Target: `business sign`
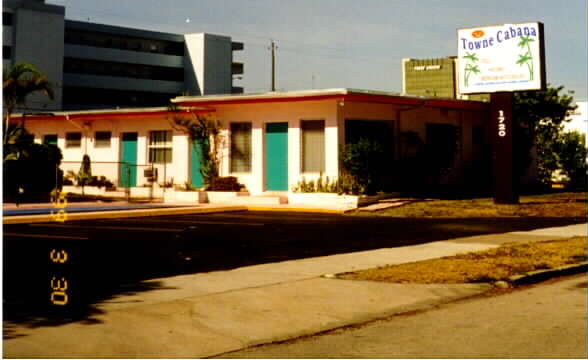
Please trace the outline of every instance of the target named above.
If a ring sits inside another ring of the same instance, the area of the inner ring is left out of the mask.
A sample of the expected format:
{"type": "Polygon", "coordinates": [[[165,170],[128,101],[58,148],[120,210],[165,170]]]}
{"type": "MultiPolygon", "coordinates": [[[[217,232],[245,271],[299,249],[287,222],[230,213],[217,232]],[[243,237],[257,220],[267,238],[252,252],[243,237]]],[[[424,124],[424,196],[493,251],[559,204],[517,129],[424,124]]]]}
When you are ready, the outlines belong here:
{"type": "Polygon", "coordinates": [[[538,22],[509,24],[462,29],[458,29],[458,93],[465,94],[503,92],[526,90],[539,90],[545,88],[545,73],[543,23],[538,22]]]}

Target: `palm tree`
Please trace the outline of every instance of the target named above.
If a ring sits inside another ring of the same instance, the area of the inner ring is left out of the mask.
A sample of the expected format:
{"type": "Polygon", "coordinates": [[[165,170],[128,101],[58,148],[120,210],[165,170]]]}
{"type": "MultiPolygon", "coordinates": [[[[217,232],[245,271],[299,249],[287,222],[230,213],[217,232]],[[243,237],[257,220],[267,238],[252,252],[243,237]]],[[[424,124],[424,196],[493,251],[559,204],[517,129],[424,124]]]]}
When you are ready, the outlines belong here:
{"type": "Polygon", "coordinates": [[[9,69],[4,69],[3,74],[3,98],[5,122],[5,129],[4,143],[6,143],[10,117],[17,107],[26,105],[26,97],[32,93],[36,92],[40,92],[46,95],[49,99],[53,100],[54,96],[53,90],[46,75],[39,71],[34,65],[22,62],[15,65],[9,69]]]}

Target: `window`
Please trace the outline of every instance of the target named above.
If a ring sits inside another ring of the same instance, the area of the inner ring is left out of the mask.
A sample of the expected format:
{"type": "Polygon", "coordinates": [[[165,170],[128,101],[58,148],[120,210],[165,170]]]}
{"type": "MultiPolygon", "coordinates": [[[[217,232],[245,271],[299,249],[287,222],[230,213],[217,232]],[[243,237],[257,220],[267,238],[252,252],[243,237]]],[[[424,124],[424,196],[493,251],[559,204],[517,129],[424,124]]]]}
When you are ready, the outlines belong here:
{"type": "Polygon", "coordinates": [[[169,130],[165,130],[163,131],[151,131],[150,133],[148,149],[149,151],[149,162],[159,164],[168,163],[172,163],[172,132],[169,130]]]}
{"type": "Polygon", "coordinates": [[[302,172],[324,172],[325,168],[325,124],[324,120],[304,120],[301,122],[302,136],[302,172]]]}
{"type": "Polygon", "coordinates": [[[57,146],[58,144],[58,136],[55,134],[49,134],[44,136],[43,141],[44,144],[53,145],[57,146]]]}
{"type": "Polygon", "coordinates": [[[73,133],[66,133],[66,142],[65,147],[68,148],[76,148],[81,147],[81,133],[79,132],[75,132],[73,133]]]}
{"type": "Polygon", "coordinates": [[[449,170],[453,165],[461,145],[460,141],[461,137],[461,129],[456,126],[449,124],[430,124],[426,124],[426,142],[425,149],[429,168],[437,172],[439,171],[443,172],[449,170]]]}
{"type": "Polygon", "coordinates": [[[232,123],[231,126],[231,172],[251,172],[251,130],[252,128],[251,123],[232,123]]]}
{"type": "Polygon", "coordinates": [[[12,26],[13,24],[13,13],[5,12],[3,12],[3,16],[2,20],[3,26],[12,26]]]}
{"type": "Polygon", "coordinates": [[[111,143],[111,132],[109,131],[97,131],[95,134],[95,147],[98,148],[106,148],[110,147],[111,143]]]}
{"type": "Polygon", "coordinates": [[[475,145],[482,145],[484,141],[484,136],[483,127],[481,126],[473,126],[472,129],[472,144],[475,145]]]}
{"type": "Polygon", "coordinates": [[[12,58],[12,47],[10,46],[3,46],[2,55],[3,59],[4,59],[8,60],[12,58]]]}

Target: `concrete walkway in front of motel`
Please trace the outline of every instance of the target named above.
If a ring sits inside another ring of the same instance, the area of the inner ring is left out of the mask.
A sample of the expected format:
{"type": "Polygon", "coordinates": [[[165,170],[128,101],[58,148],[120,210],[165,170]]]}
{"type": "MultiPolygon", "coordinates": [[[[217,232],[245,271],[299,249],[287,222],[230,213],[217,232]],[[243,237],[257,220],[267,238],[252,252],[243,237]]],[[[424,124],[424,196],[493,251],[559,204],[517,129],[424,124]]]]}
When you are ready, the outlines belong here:
{"type": "Polygon", "coordinates": [[[492,248],[504,243],[552,240],[576,236],[586,236],[587,224],[577,224],[563,227],[469,237],[404,247],[390,248],[243,267],[232,270],[192,274],[144,281],[147,291],[133,292],[96,304],[96,314],[86,319],[58,324],[29,324],[4,323],[3,356],[9,358],[195,358],[211,357],[261,344],[290,339],[411,311],[420,310],[485,292],[493,288],[492,284],[438,284],[432,285],[398,284],[337,279],[334,274],[386,265],[411,262],[492,248]]]}

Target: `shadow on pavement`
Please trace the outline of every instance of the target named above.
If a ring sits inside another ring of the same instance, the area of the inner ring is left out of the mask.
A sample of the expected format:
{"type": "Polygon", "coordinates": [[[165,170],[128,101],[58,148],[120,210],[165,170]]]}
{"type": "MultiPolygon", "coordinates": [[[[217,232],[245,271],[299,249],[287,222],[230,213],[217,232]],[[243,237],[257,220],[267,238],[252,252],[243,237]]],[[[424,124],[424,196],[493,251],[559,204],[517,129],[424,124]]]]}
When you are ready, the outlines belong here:
{"type": "MultiPolygon", "coordinates": [[[[89,325],[100,322],[99,318],[102,313],[97,304],[126,295],[162,289],[161,282],[147,280],[176,275],[234,269],[245,266],[385,248],[413,245],[462,237],[585,223],[585,219],[570,218],[436,219],[378,218],[310,215],[306,218],[284,214],[280,217],[273,215],[265,219],[263,213],[250,213],[246,215],[224,215],[210,218],[220,220],[219,224],[209,223],[171,228],[173,221],[196,219],[189,216],[160,217],[171,231],[155,231],[157,227],[140,218],[118,220],[116,230],[109,221],[74,221],[76,234],[87,237],[84,241],[56,237],[34,238],[3,236],[4,339],[17,336],[13,330],[15,326],[39,327],[78,322],[89,325]],[[256,218],[260,225],[253,227],[244,225],[220,225],[232,217],[256,218]],[[133,225],[140,224],[144,230],[132,230],[133,225]],[[126,225],[129,230],[119,230],[126,225]]],[[[12,226],[8,229],[14,233],[23,228],[12,226]]]]}

